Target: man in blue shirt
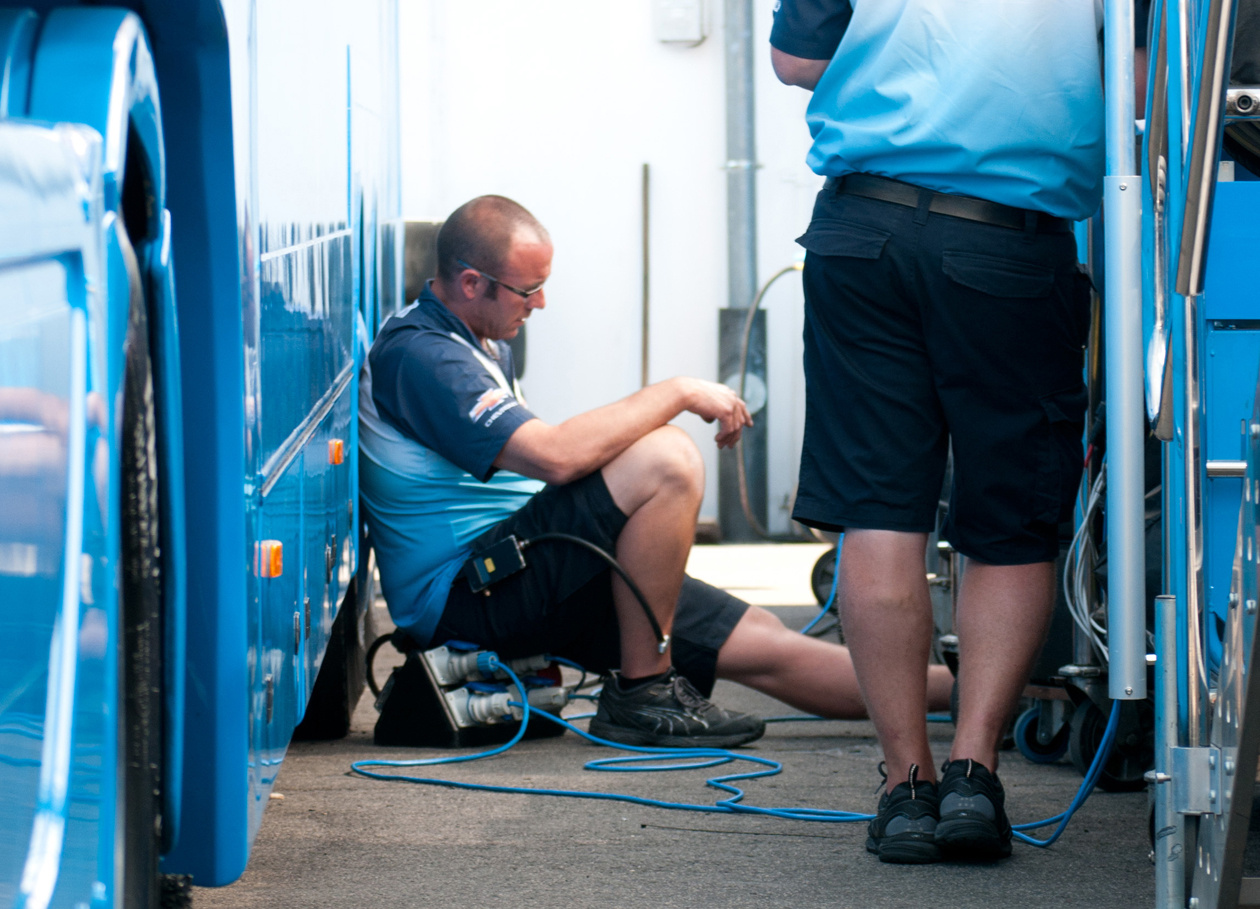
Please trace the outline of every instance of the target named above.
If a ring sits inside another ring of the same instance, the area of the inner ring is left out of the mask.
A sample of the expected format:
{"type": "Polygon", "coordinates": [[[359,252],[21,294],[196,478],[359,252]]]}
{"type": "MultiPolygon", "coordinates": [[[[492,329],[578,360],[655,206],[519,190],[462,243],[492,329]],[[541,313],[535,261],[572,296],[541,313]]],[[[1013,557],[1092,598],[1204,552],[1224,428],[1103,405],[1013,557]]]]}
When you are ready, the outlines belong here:
{"type": "Polygon", "coordinates": [[[807,419],[795,519],[846,533],[840,574],[842,618],[857,675],[884,752],[888,779],[866,845],[885,862],[930,862],[942,857],[988,860],[1009,855],[1012,837],[996,772],[997,748],[1041,645],[1052,610],[1059,523],[1069,518],[1081,468],[1085,396],[1082,351],[1089,319],[1089,282],[1078,270],[1070,221],[1091,216],[1100,202],[1105,147],[1098,35],[1103,21],[1098,0],[970,2],[951,0],[780,0],[772,33],[772,63],[780,80],[813,91],[806,118],[814,140],[807,161],[826,181],[805,236],[807,419]],[[950,450],[954,461],[948,516],[941,533],[965,557],[957,613],[959,714],[956,735],[938,786],[926,732],[923,673],[933,630],[923,562],[950,450]]]}
{"type": "MultiPolygon", "coordinates": [[[[395,622],[422,648],[460,639],[495,650],[504,658],[543,653],[567,657],[595,671],[615,670],[605,682],[591,732],[625,744],[728,747],[754,740],[765,730],[761,719],[721,709],[707,700],[717,676],[743,682],[803,709],[831,716],[864,715],[845,649],[789,631],[770,613],[684,575],[704,486],[702,458],[687,434],[667,423],[685,411],[717,424],[717,445],[732,446],[751,420],[745,404],[726,386],[685,376],[658,383],[614,403],[551,426],[530,413],[516,381],[509,340],[544,301],[553,248],[546,231],[523,207],[503,197],[485,195],[462,206],[447,219],[437,237],[438,275],[414,304],[386,321],[371,349],[360,387],[361,487],[384,594],[395,622]],[[470,554],[483,551],[510,536],[524,544],[527,566],[478,593],[460,571],[470,554]],[[663,650],[639,602],[596,554],[570,542],[541,538],[556,533],[575,535],[612,553],[641,590],[669,645],[663,650]]],[[[937,705],[948,699],[948,681],[937,666],[932,683],[937,705]]]]}

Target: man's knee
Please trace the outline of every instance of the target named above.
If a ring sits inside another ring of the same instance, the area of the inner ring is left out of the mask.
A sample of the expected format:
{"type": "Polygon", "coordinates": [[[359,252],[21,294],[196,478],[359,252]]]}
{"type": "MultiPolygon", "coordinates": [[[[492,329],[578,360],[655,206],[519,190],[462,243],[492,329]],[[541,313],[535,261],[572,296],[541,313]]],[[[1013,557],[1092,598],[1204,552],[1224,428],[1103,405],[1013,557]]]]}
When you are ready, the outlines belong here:
{"type": "Polygon", "coordinates": [[[698,502],[703,495],[705,478],[703,460],[697,447],[685,432],[673,426],[664,426],[652,431],[633,444],[604,468],[604,477],[618,506],[629,505],[632,511],[656,493],[664,491],[681,500],[694,499],[698,502]]]}
{"type": "Polygon", "coordinates": [[[795,646],[801,643],[815,641],[787,628],[777,616],[762,607],[749,606],[719,650],[718,661],[718,676],[742,682],[755,676],[771,673],[788,665],[796,655],[795,646]]]}
{"type": "Polygon", "coordinates": [[[658,474],[662,482],[677,486],[698,495],[703,495],[705,476],[703,459],[696,445],[684,431],[674,426],[664,426],[651,433],[642,440],[652,446],[658,474]]]}

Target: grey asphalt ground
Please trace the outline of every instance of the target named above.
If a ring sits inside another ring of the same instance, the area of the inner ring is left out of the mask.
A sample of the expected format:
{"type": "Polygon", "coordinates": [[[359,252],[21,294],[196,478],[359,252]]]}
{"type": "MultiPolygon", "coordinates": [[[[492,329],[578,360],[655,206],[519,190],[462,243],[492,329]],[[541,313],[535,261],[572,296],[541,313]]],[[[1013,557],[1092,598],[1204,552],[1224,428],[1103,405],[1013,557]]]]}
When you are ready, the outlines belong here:
{"type": "MultiPolygon", "coordinates": [[[[1013,857],[990,867],[948,863],[916,867],[883,865],[864,850],[865,823],[830,824],[672,810],[608,801],[487,793],[367,779],[349,770],[356,759],[421,759],[455,752],[378,748],[371,742],[375,715],[371,695],[364,694],[350,736],[338,742],[292,744],[278,781],[244,876],[231,887],[195,890],[196,909],[476,906],[481,907],[1022,907],[1143,907],[1155,904],[1147,832],[1147,795],[1096,793],[1078,813],[1061,839],[1047,850],[1016,844],[1013,857]]],[[[878,751],[869,722],[786,722],[772,724],[765,737],[743,751],[784,763],[781,775],[744,784],[746,804],[871,811],[876,801],[878,751]]],[[[522,743],[503,755],[470,763],[403,771],[468,782],[634,794],[651,798],[710,805],[723,796],[703,781],[733,768],[638,774],[587,772],[584,762],[613,753],[569,735],[522,743]]],[[[1014,823],[1050,817],[1067,807],[1082,779],[1070,763],[1034,765],[1015,751],[1005,753],[1000,769],[1014,823]]],[[[770,697],[721,682],[713,698],[721,704],[771,717],[793,713],[770,697]]],[[[787,624],[800,628],[817,610],[796,604],[777,610],[787,624]]],[[[946,723],[931,726],[938,762],[947,756],[952,727],[946,723]]],[[[801,599],[765,588],[760,599],[801,599]]],[[[382,650],[381,679],[392,648],[382,650]]],[[[569,713],[592,709],[578,702],[569,713]]]]}

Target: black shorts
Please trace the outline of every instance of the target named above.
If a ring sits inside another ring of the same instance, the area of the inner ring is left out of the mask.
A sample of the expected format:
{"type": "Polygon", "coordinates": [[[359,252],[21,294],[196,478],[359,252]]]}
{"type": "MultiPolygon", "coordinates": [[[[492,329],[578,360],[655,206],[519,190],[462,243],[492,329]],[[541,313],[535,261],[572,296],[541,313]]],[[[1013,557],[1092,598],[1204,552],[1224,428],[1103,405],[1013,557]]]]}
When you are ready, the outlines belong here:
{"type": "Polygon", "coordinates": [[[807,250],[804,277],[806,312],[804,364],[807,382],[806,426],[794,519],[823,529],[857,528],[929,533],[934,527],[948,451],[955,457],[944,537],[962,554],[993,565],[1053,561],[1058,551],[1058,524],[1070,517],[1083,465],[1082,435],[1086,401],[1082,353],[1089,322],[1089,280],[1077,267],[1074,235],[1068,230],[1010,229],[828,190],[820,192],[808,232],[799,241],[807,250]]]}
{"type": "MultiPolygon", "coordinates": [[[[585,548],[565,541],[542,541],[525,550],[526,568],[489,588],[490,596],[472,593],[462,576],[455,581],[430,646],[455,639],[493,650],[506,659],[544,653],[569,659],[599,674],[620,666],[619,633],[612,597],[611,570],[603,560],[585,548]]],[[[545,487],[522,509],[478,538],[472,546],[475,552],[513,533],[523,541],[551,531],[577,535],[615,555],[616,541],[627,519],[614,503],[599,471],[570,485],[545,487]]],[[[711,692],[716,676],[717,653],[747,609],[747,604],[722,590],[686,576],[679,598],[671,636],[673,666],[705,695],[711,692]]]]}

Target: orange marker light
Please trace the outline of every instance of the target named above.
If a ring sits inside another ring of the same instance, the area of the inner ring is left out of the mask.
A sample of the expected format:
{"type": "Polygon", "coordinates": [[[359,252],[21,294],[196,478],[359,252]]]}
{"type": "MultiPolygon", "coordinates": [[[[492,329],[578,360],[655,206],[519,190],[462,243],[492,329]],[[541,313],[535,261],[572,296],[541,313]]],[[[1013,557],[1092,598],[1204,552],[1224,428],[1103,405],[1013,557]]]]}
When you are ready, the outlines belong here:
{"type": "Polygon", "coordinates": [[[333,465],[341,465],[344,461],[344,443],[342,439],[329,439],[328,448],[328,453],[329,463],[333,465]]]}
{"type": "Polygon", "coordinates": [[[256,543],[255,552],[255,574],[261,578],[273,578],[278,577],[282,574],[283,566],[282,552],[283,548],[281,541],[275,540],[264,540],[256,543]]]}

